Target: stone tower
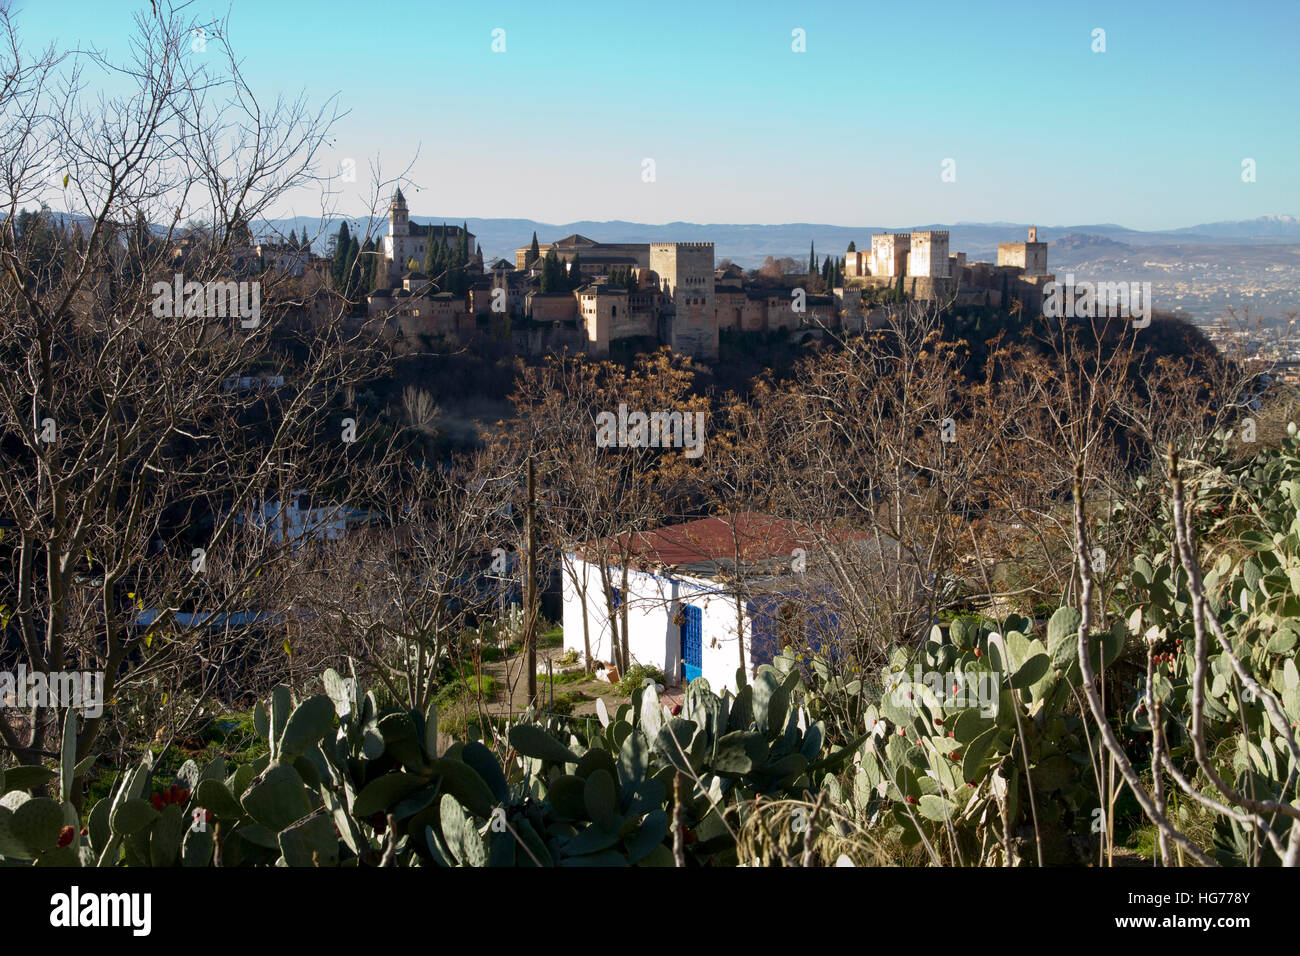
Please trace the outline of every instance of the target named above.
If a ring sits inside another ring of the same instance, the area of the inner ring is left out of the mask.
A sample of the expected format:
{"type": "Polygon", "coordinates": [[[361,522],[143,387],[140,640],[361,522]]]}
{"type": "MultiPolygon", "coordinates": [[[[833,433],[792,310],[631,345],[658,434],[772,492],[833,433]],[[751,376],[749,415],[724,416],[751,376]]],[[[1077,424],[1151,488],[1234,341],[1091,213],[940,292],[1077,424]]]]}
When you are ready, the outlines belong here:
{"type": "Polygon", "coordinates": [[[670,345],[676,351],[705,360],[716,360],[719,346],[718,323],[715,306],[714,243],[697,242],[675,243],[650,243],[649,254],[649,268],[658,275],[665,309],[671,323],[670,345]]]}
{"type": "Polygon", "coordinates": [[[909,254],[907,261],[907,275],[916,277],[945,278],[949,276],[949,233],[945,231],[919,231],[911,233],[909,254]]]}
{"type": "Polygon", "coordinates": [[[413,260],[417,271],[424,260],[427,228],[419,226],[412,227],[409,218],[409,208],[399,187],[393,195],[389,208],[389,230],[383,241],[383,251],[389,285],[396,285],[413,260]]]}
{"type": "Polygon", "coordinates": [[[998,247],[997,265],[1021,268],[1025,276],[1047,276],[1047,243],[1038,241],[1036,227],[1029,227],[1027,242],[1000,243],[998,247]]]}
{"type": "Polygon", "coordinates": [[[390,222],[389,235],[396,237],[405,237],[410,235],[408,205],[399,187],[395,192],[389,206],[389,218],[390,222]]]}
{"type": "Polygon", "coordinates": [[[892,277],[907,274],[907,259],[910,252],[911,242],[911,233],[884,233],[872,235],[872,242],[868,268],[870,274],[874,276],[887,276],[892,277]]]}

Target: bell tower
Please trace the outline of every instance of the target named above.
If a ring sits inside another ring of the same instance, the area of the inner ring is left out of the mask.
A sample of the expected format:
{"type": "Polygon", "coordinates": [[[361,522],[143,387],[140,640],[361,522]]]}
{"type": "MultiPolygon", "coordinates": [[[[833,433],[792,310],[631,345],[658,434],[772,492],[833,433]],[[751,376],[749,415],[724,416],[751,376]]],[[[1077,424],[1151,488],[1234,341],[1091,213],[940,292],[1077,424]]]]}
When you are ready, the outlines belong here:
{"type": "Polygon", "coordinates": [[[409,236],[409,210],[405,199],[399,187],[395,192],[389,206],[390,236],[405,237],[409,236]]]}

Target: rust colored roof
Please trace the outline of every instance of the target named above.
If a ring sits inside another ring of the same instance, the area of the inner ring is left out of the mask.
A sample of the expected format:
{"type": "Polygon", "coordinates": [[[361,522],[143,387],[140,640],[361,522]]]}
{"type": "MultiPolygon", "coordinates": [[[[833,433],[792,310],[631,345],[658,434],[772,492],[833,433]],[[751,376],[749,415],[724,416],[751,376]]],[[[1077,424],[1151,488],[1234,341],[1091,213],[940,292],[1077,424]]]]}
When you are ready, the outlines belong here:
{"type": "Polygon", "coordinates": [[[796,548],[811,548],[815,540],[811,530],[789,520],[756,512],[743,512],[733,515],[711,517],[637,533],[630,538],[625,534],[610,542],[609,553],[618,554],[626,548],[629,554],[655,565],[668,566],[686,566],[709,562],[734,562],[737,556],[742,563],[755,563],[777,558],[789,558],[796,548]]]}

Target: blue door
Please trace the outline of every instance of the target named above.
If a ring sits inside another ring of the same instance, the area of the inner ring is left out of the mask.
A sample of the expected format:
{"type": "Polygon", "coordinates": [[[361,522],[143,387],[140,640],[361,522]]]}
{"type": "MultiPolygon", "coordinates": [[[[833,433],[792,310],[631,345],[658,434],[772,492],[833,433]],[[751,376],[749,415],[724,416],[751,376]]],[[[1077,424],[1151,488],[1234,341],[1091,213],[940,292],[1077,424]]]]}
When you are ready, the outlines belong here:
{"type": "Polygon", "coordinates": [[[680,629],[681,639],[681,656],[683,668],[683,683],[689,684],[689,682],[701,676],[702,668],[702,613],[699,608],[687,605],[683,607],[685,620],[680,629]]]}

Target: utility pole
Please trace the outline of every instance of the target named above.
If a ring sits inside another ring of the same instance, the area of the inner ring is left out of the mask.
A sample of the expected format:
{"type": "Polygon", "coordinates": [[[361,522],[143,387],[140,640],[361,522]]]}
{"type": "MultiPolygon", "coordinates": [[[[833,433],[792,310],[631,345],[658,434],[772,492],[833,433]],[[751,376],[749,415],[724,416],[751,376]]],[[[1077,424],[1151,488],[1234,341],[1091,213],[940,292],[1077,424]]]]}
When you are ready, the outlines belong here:
{"type": "Polygon", "coordinates": [[[538,703],[536,641],[538,606],[536,561],[536,502],[534,458],[530,452],[527,462],[527,482],[526,486],[527,504],[526,511],[525,602],[525,641],[528,672],[528,700],[530,706],[536,707],[538,703]]]}

